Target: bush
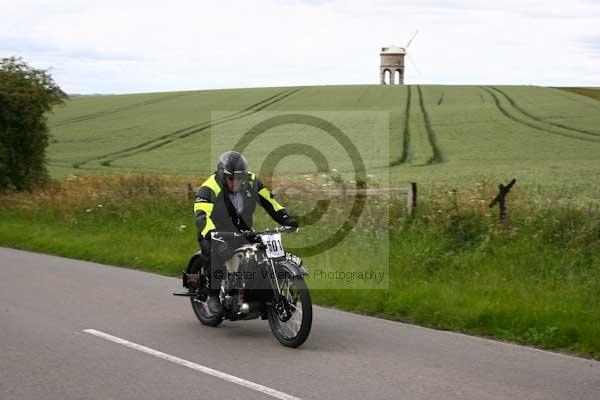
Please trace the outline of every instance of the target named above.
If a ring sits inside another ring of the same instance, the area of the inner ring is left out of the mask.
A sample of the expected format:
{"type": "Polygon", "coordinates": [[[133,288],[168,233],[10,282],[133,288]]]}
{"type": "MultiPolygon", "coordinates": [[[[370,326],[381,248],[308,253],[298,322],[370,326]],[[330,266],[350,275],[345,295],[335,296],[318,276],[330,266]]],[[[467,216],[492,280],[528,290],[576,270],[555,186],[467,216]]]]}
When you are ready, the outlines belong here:
{"type": "Polygon", "coordinates": [[[48,175],[45,164],[45,151],[48,144],[49,135],[46,123],[45,113],[51,110],[53,105],[62,103],[67,96],[54,82],[47,71],[33,68],[19,58],[0,58],[0,190],[15,189],[20,191],[30,189],[33,185],[46,180],[48,175]]]}

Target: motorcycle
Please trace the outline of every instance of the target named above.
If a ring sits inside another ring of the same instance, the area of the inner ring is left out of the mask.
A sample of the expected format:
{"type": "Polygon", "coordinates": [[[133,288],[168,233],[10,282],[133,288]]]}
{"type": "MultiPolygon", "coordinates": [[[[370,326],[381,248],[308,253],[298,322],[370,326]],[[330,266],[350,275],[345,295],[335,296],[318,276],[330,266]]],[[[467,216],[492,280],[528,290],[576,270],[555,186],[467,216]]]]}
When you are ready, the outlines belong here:
{"type": "Polygon", "coordinates": [[[213,278],[220,282],[219,299],[224,311],[219,314],[211,313],[207,305],[211,280],[210,272],[206,258],[200,251],[193,255],[184,274],[184,286],[188,287],[189,292],[173,294],[189,297],[195,314],[201,323],[208,326],[216,327],[225,319],[232,321],[258,319],[267,319],[272,333],[282,345],[295,348],[303,344],[310,333],[312,322],[312,305],[310,293],[304,278],[308,274],[300,257],[283,249],[281,237],[282,233],[296,232],[298,228],[281,227],[270,230],[240,232],[212,232],[212,238],[214,243],[243,238],[245,243],[233,251],[233,256],[225,261],[225,268],[213,271],[213,278]]]}

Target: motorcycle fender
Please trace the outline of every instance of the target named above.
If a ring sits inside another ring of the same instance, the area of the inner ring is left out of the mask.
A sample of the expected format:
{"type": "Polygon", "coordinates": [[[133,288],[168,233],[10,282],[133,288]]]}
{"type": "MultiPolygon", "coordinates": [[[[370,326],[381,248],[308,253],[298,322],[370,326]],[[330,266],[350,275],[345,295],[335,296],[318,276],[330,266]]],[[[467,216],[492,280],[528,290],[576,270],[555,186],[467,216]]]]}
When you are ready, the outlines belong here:
{"type": "Polygon", "coordinates": [[[283,271],[289,274],[293,277],[302,277],[308,275],[308,271],[301,266],[287,260],[284,260],[277,263],[276,266],[278,271],[283,271]]]}
{"type": "Polygon", "coordinates": [[[208,263],[208,257],[205,255],[200,251],[198,251],[191,257],[188,263],[188,267],[186,271],[186,272],[190,272],[190,270],[193,264],[196,260],[197,259],[199,259],[201,262],[208,263]]]}

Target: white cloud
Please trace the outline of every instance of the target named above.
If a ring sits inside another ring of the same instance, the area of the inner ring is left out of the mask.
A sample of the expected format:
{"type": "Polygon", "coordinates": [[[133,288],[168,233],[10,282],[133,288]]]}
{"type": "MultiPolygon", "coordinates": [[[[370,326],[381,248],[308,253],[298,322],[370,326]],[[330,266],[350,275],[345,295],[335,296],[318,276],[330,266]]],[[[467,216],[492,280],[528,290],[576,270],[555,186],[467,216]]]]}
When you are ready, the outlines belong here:
{"type": "Polygon", "coordinates": [[[102,2],[31,0],[16,2],[0,1],[0,56],[19,55],[37,67],[53,67],[54,78],[68,92],[123,93],[193,89],[285,85],[378,83],[379,47],[393,44],[404,45],[416,28],[420,32],[408,51],[417,68],[408,60],[406,83],[519,84],[600,86],[600,57],[597,40],[600,36],[600,4],[592,1],[502,1],[490,6],[483,2],[471,0],[373,1],[312,0],[298,1],[269,0],[253,2],[177,1],[173,2],[108,0],[102,2]]]}

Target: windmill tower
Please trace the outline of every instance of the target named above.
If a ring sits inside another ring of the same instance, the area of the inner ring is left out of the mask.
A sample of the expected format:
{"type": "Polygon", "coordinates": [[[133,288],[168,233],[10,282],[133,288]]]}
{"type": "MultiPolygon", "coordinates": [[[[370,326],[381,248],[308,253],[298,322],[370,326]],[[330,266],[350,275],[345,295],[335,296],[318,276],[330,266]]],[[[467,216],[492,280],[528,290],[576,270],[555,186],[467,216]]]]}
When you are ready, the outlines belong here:
{"type": "Polygon", "coordinates": [[[382,47],[380,55],[380,84],[388,84],[392,85],[396,83],[396,76],[397,78],[397,84],[404,84],[404,78],[405,66],[404,59],[407,53],[406,50],[412,42],[418,31],[416,31],[405,47],[392,46],[388,47],[382,47]]]}

